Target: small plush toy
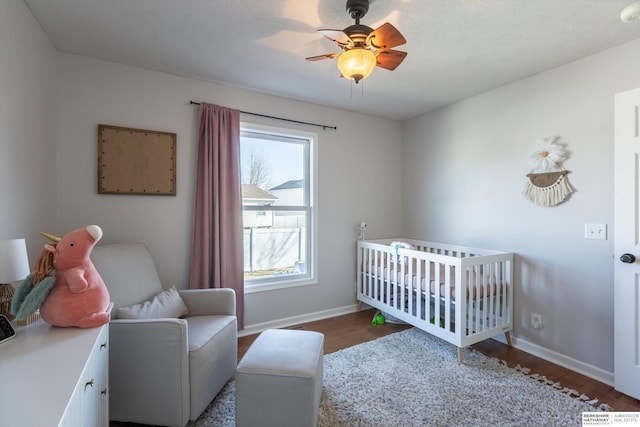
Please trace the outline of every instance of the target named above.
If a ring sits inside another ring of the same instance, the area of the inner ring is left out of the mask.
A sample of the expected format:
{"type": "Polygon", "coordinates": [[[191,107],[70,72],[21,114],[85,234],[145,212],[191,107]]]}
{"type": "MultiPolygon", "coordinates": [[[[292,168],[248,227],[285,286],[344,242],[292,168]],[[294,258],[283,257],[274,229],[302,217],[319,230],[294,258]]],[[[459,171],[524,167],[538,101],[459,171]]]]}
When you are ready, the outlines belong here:
{"type": "Polygon", "coordinates": [[[383,325],[385,322],[385,318],[383,314],[379,311],[377,311],[372,320],[372,325],[374,326],[379,325],[383,325]]]}
{"type": "Polygon", "coordinates": [[[45,245],[45,250],[53,254],[53,266],[55,270],[55,282],[50,292],[40,307],[40,316],[48,323],[55,326],[89,328],[100,326],[110,321],[109,307],[110,303],[110,296],[104,283],[89,257],[94,246],[102,238],[102,229],[96,225],[92,225],[72,231],[61,238],[51,235],[47,236],[58,243],[45,245]]]}

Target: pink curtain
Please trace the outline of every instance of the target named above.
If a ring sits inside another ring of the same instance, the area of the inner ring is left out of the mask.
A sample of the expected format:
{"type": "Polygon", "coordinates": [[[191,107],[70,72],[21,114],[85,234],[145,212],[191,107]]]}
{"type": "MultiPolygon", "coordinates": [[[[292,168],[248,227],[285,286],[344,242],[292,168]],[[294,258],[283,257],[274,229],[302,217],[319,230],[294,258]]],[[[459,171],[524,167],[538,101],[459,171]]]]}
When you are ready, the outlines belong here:
{"type": "Polygon", "coordinates": [[[197,161],[190,285],[191,288],[233,288],[236,294],[236,308],[239,330],[244,328],[243,237],[239,142],[240,138],[239,111],[214,105],[201,103],[198,114],[198,126],[199,132],[197,161]]]}

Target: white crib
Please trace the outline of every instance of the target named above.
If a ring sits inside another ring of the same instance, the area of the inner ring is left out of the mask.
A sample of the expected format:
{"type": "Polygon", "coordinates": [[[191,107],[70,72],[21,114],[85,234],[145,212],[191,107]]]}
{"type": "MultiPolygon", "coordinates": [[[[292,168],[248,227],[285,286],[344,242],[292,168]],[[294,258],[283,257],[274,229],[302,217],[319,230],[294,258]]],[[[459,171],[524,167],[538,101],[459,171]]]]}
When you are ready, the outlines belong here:
{"type": "Polygon", "coordinates": [[[511,346],[510,333],[513,327],[513,253],[467,247],[402,238],[367,241],[358,241],[357,264],[357,299],[383,312],[434,335],[458,347],[459,362],[463,364],[463,349],[467,346],[503,333],[511,346]],[[414,249],[402,247],[411,245],[414,249]]]}

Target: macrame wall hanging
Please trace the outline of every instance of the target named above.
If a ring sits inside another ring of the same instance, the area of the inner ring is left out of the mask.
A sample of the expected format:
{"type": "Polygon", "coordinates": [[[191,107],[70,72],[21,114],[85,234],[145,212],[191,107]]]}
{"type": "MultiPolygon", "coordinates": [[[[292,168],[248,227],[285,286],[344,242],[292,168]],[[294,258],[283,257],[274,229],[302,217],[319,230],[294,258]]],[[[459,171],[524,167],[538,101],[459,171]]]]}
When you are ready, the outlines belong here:
{"type": "Polygon", "coordinates": [[[547,207],[556,205],[564,201],[573,190],[570,184],[567,176],[570,171],[564,169],[562,163],[568,158],[568,154],[563,145],[559,141],[559,136],[551,136],[537,141],[534,147],[529,154],[529,160],[532,167],[532,172],[527,175],[527,182],[523,191],[524,196],[534,204],[547,207]]]}

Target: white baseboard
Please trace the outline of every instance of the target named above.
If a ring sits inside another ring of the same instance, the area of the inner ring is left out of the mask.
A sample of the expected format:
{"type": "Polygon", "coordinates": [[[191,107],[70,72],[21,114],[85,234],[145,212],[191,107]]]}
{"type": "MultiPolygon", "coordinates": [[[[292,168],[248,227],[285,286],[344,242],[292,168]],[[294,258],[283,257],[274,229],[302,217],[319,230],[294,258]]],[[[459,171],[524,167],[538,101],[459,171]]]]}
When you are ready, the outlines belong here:
{"type": "Polygon", "coordinates": [[[285,318],[246,326],[244,329],[238,332],[239,337],[256,334],[268,329],[275,328],[284,328],[305,323],[316,321],[351,313],[358,311],[358,305],[356,304],[323,311],[285,318]]]}
{"type": "MultiPolygon", "coordinates": [[[[555,364],[571,370],[608,385],[614,386],[614,375],[613,373],[554,351],[530,342],[525,339],[512,336],[512,343],[513,347],[555,364]]],[[[502,334],[493,338],[498,341],[506,344],[506,340],[502,334]]]]}
{"type": "MultiPolygon", "coordinates": [[[[550,362],[611,386],[614,384],[614,374],[610,372],[554,351],[530,342],[525,339],[512,336],[512,345],[518,349],[550,362]]],[[[246,326],[243,330],[238,333],[239,337],[256,334],[271,328],[284,328],[306,323],[338,316],[351,313],[358,311],[358,304],[333,309],[275,320],[246,326]]],[[[506,340],[502,334],[493,338],[498,341],[506,344],[506,340]]],[[[366,309],[370,307],[363,305],[362,309],[366,309]]]]}

